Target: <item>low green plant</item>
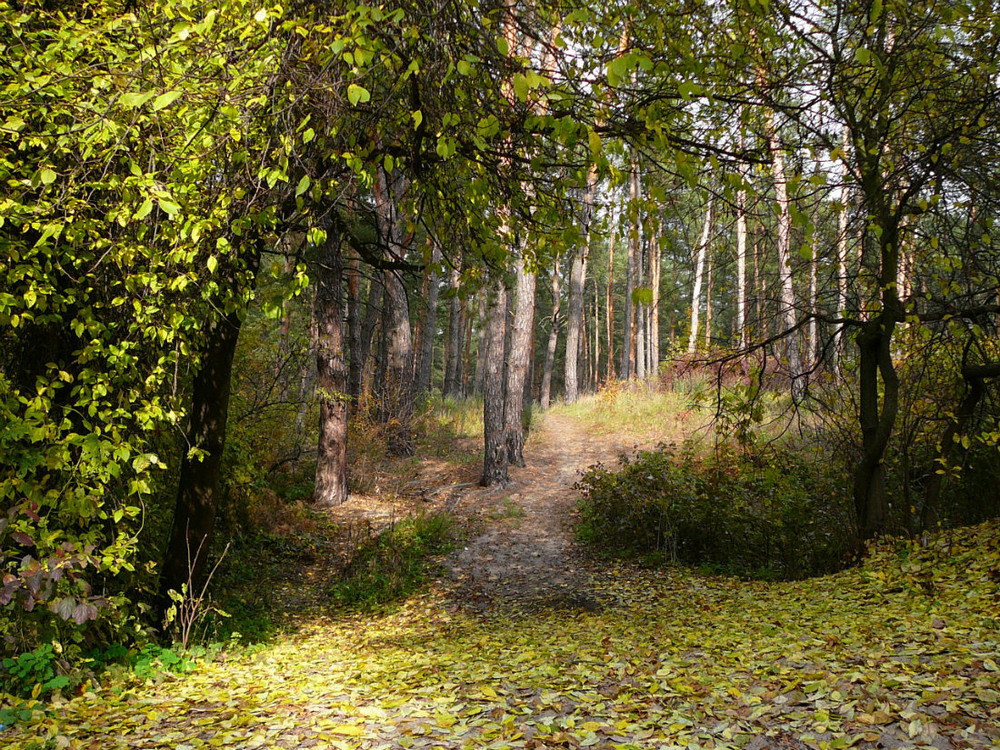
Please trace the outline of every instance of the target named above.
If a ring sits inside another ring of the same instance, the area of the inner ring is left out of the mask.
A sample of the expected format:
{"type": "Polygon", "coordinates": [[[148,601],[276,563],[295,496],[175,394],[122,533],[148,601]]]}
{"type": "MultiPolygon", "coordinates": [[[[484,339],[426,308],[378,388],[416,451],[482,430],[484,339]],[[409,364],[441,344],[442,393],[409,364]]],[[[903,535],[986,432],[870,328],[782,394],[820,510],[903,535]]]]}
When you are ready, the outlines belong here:
{"type": "Polygon", "coordinates": [[[339,580],[334,583],[330,591],[331,600],[342,606],[370,609],[381,607],[403,599],[418,589],[426,580],[431,567],[431,557],[448,551],[453,543],[451,517],[446,514],[424,514],[399,521],[358,547],[339,580]]]}
{"type": "Polygon", "coordinates": [[[746,577],[794,579],[833,572],[849,562],[855,545],[846,481],[839,472],[786,448],[751,449],[746,443],[734,449],[727,446],[707,457],[699,457],[690,443],[680,449],[663,444],[654,450],[639,452],[634,458],[622,457],[616,471],[599,464],[587,471],[577,486],[582,490],[580,538],[616,554],[641,556],[658,561],[703,565],[746,577]]]}
{"type": "Polygon", "coordinates": [[[2,661],[3,671],[0,680],[1,691],[20,696],[37,698],[46,696],[71,684],[71,679],[66,673],[65,664],[52,644],[46,643],[34,649],[2,661]]]}

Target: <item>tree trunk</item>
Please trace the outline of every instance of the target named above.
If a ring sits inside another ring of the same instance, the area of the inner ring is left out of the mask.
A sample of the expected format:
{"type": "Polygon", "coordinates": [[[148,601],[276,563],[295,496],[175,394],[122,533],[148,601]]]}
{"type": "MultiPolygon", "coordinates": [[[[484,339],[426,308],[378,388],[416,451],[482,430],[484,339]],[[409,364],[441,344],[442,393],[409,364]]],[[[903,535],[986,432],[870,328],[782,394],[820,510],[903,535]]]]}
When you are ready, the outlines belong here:
{"type": "Polygon", "coordinates": [[[862,539],[869,539],[884,530],[888,515],[888,503],[885,487],[885,472],[883,457],[893,429],[898,408],[898,377],[895,372],[890,351],[891,336],[895,323],[883,315],[865,324],[857,338],[859,350],[859,421],[862,433],[862,456],[854,471],[854,497],[856,512],[862,539]],[[881,374],[883,389],[882,406],[879,410],[879,378],[881,374]]]}
{"type": "Polygon", "coordinates": [[[614,355],[614,299],[613,295],[614,273],[614,257],[617,232],[617,219],[616,212],[617,204],[613,204],[610,223],[607,284],[606,291],[606,321],[607,379],[609,383],[616,377],[614,355]]]}
{"type": "Polygon", "coordinates": [[[621,371],[623,378],[628,379],[635,375],[636,333],[636,314],[633,296],[636,288],[636,268],[639,236],[638,221],[639,180],[637,159],[634,151],[631,158],[629,201],[630,228],[626,264],[626,288],[624,334],[621,371]]]}
{"type": "Polygon", "coordinates": [[[497,485],[503,486],[509,483],[507,467],[507,451],[504,438],[504,419],[503,368],[507,302],[506,286],[502,277],[495,280],[488,292],[488,301],[485,325],[485,350],[483,359],[484,439],[484,468],[480,484],[486,487],[497,485]]]}
{"type": "Polygon", "coordinates": [[[488,316],[486,295],[481,292],[478,296],[478,329],[476,355],[476,366],[474,382],[474,391],[479,394],[483,393],[484,380],[487,364],[485,360],[488,350],[487,342],[488,316]]]}
{"type": "MultiPolygon", "coordinates": [[[[749,341],[747,322],[747,298],[746,294],[747,258],[747,191],[741,187],[737,194],[737,301],[736,330],[739,350],[745,350],[749,341]]],[[[744,183],[749,180],[749,169],[747,163],[741,159],[739,163],[739,176],[744,183]]],[[[744,140],[741,126],[739,140],[739,149],[742,153],[744,147],[744,140]]]]}
{"type": "MultiPolygon", "coordinates": [[[[846,317],[847,309],[848,282],[847,271],[848,217],[849,192],[847,183],[849,172],[847,161],[847,151],[850,142],[849,131],[845,126],[843,133],[842,145],[843,157],[841,173],[840,206],[838,212],[838,226],[837,249],[838,275],[837,306],[838,318],[842,320],[846,317]]],[[[835,369],[840,374],[844,350],[844,324],[839,324],[835,334],[834,355],[835,369]]]]}
{"type": "Polygon", "coordinates": [[[652,293],[652,303],[649,314],[649,332],[648,337],[650,357],[650,375],[655,376],[658,371],[660,359],[660,317],[661,295],[661,271],[662,249],[660,242],[660,234],[663,222],[661,212],[656,231],[652,232],[650,239],[649,280],[652,293]]]}
{"type": "Polygon", "coordinates": [[[540,408],[545,411],[550,407],[551,399],[551,383],[558,338],[559,316],[561,304],[560,258],[556,256],[552,270],[552,289],[553,305],[550,320],[550,330],[546,350],[540,396],[540,408]]]}
{"type": "Polygon", "coordinates": [[[536,273],[526,270],[523,254],[516,260],[516,306],[509,352],[506,357],[507,365],[504,404],[504,429],[508,463],[517,466],[525,466],[523,454],[524,440],[523,407],[525,384],[532,352],[532,333],[535,311],[535,295],[537,279],[536,273]]]}
{"type": "Polygon", "coordinates": [[[361,383],[364,363],[360,359],[362,333],[361,303],[360,288],[360,259],[353,250],[348,252],[347,279],[348,300],[347,305],[348,331],[348,346],[350,354],[350,360],[347,391],[354,405],[360,397],[361,383]]]}
{"type": "Polygon", "coordinates": [[[804,388],[799,342],[800,338],[796,326],[796,305],[793,281],[790,249],[791,233],[791,222],[790,203],[787,191],[787,181],[782,148],[779,141],[773,115],[769,111],[766,123],[769,149],[771,153],[774,184],[779,211],[777,245],[781,308],[780,314],[781,324],[786,335],[788,367],[793,399],[797,400],[801,398],[804,388]]]}
{"type": "Polygon", "coordinates": [[[591,384],[593,389],[596,390],[600,379],[600,359],[601,355],[600,344],[601,337],[600,324],[600,296],[601,298],[600,288],[595,277],[594,282],[594,323],[592,353],[592,379],[591,384]]]}
{"type": "Polygon", "coordinates": [[[316,351],[318,392],[320,405],[318,448],[313,503],[325,507],[340,505],[348,498],[347,467],[348,375],[344,355],[342,284],[343,266],[339,233],[331,227],[316,261],[316,311],[318,338],[316,351]]]}
{"type": "Polygon", "coordinates": [[[462,271],[456,267],[451,274],[451,289],[453,293],[449,301],[449,330],[447,342],[445,361],[445,376],[442,391],[443,396],[454,395],[459,388],[461,380],[460,372],[461,368],[464,321],[461,314],[461,300],[458,293],[462,271]]]}
{"type": "MultiPolygon", "coordinates": [[[[636,306],[636,323],[635,330],[636,338],[635,369],[636,375],[640,380],[645,379],[647,371],[646,333],[647,329],[647,315],[648,309],[645,302],[639,302],[636,306]]],[[[646,250],[644,246],[642,231],[642,216],[637,222],[637,248],[635,270],[636,282],[635,289],[645,289],[646,250]]]]}
{"type": "Polygon", "coordinates": [[[921,514],[921,531],[937,529],[940,495],[947,467],[952,463],[952,455],[958,442],[955,437],[965,434],[975,415],[975,409],[986,392],[985,379],[1000,377],[1000,363],[961,368],[968,390],[954,416],[949,421],[944,434],[937,447],[937,454],[930,470],[930,477],[921,514]]]}
{"type": "Polygon", "coordinates": [[[565,365],[565,398],[568,403],[576,402],[579,394],[579,356],[582,338],[585,334],[584,327],[584,296],[591,231],[597,174],[595,168],[591,168],[581,210],[581,223],[583,231],[583,243],[574,256],[571,267],[568,308],[565,365]]]}
{"type": "MultiPolygon", "coordinates": [[[[400,271],[388,269],[381,272],[384,290],[383,333],[386,347],[385,374],[379,385],[379,421],[388,428],[388,450],[391,456],[411,456],[414,450],[411,432],[411,422],[413,411],[413,349],[409,310],[409,301],[400,271]]],[[[404,261],[408,242],[401,206],[406,187],[406,181],[400,169],[388,174],[379,169],[376,181],[377,216],[380,236],[385,244],[387,257],[392,261],[404,261]]]]}
{"type": "Polygon", "coordinates": [[[365,379],[364,372],[368,362],[374,332],[382,316],[384,290],[380,276],[371,280],[365,306],[366,308],[361,330],[361,337],[356,350],[352,349],[351,356],[351,364],[349,388],[353,403],[357,405],[361,403],[365,394],[365,379]]]}
{"type": "Polygon", "coordinates": [[[712,315],[713,311],[712,302],[714,259],[713,253],[709,250],[706,261],[707,265],[706,278],[706,303],[705,326],[705,352],[711,351],[712,345],[712,315]]]}
{"type": "Polygon", "coordinates": [[[712,213],[714,196],[710,195],[706,207],[706,212],[702,230],[696,250],[695,276],[692,291],[692,303],[690,321],[690,326],[687,352],[692,355],[696,350],[699,327],[700,307],[705,264],[712,226],[712,213]]]}
{"type": "Polygon", "coordinates": [[[192,583],[195,591],[199,590],[205,579],[206,563],[215,521],[221,466],[225,441],[233,363],[242,322],[241,311],[233,311],[224,316],[215,318],[205,333],[199,368],[193,380],[189,424],[186,435],[187,446],[201,454],[196,456],[186,453],[181,464],[172,525],[163,563],[160,581],[161,603],[169,607],[169,590],[180,592],[183,586],[192,583]]]}
{"type": "Polygon", "coordinates": [[[438,265],[441,261],[441,251],[439,246],[435,241],[432,253],[430,270],[428,274],[427,307],[421,338],[420,354],[416,380],[416,394],[421,395],[430,393],[434,358],[434,346],[437,330],[437,312],[439,292],[439,282],[438,265]]]}

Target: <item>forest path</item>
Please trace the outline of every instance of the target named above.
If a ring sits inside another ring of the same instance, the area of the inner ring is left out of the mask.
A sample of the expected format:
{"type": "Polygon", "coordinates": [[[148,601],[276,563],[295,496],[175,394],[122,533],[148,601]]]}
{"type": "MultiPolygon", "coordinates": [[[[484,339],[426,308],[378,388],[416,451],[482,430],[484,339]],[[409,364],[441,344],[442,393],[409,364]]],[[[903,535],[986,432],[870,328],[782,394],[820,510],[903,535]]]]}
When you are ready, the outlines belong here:
{"type": "Polygon", "coordinates": [[[525,449],[526,467],[510,467],[511,485],[503,489],[480,489],[463,494],[456,509],[459,515],[473,510],[489,521],[485,528],[445,561],[457,600],[483,613],[506,614],[549,608],[593,611],[601,607],[600,597],[588,584],[587,570],[593,563],[573,539],[578,491],[573,486],[585,469],[595,463],[612,461],[628,447],[616,438],[590,436],[578,421],[564,414],[549,412],[525,449]]]}

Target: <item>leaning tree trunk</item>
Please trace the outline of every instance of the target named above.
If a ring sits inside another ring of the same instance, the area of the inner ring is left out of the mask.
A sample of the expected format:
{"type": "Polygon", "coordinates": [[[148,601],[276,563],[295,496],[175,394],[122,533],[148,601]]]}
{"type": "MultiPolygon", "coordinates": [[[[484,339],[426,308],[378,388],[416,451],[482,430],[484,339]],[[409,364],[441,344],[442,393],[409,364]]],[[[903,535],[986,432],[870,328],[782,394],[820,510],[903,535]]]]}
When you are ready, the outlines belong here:
{"type": "Polygon", "coordinates": [[[560,258],[556,257],[553,264],[551,286],[552,290],[553,304],[550,320],[550,330],[546,350],[540,394],[540,408],[545,411],[550,407],[551,399],[551,384],[558,339],[559,317],[561,302],[560,258]]]}
{"type": "Polygon", "coordinates": [[[196,457],[187,452],[182,460],[176,495],[173,521],[163,563],[160,581],[161,600],[166,608],[169,604],[168,591],[180,592],[185,585],[192,585],[197,592],[205,580],[206,562],[214,527],[229,405],[233,363],[242,322],[241,311],[236,310],[214,319],[205,335],[199,368],[193,380],[189,424],[187,431],[187,445],[200,453],[196,457]]]}
{"type": "Polygon", "coordinates": [[[506,445],[508,464],[525,466],[523,454],[524,442],[523,406],[526,379],[532,350],[531,342],[535,311],[536,273],[528,270],[522,253],[516,262],[516,307],[507,362],[504,407],[504,441],[506,445]]]}
{"type": "Polygon", "coordinates": [[[343,267],[339,233],[331,228],[316,260],[316,313],[318,334],[317,349],[317,389],[320,406],[319,436],[313,500],[314,504],[324,507],[336,506],[346,501],[348,494],[347,472],[348,374],[344,354],[342,283],[343,267]]]}
{"type": "Polygon", "coordinates": [[[506,458],[507,452],[504,437],[504,401],[503,386],[504,354],[507,302],[506,284],[501,276],[494,281],[488,295],[485,325],[486,331],[483,364],[484,434],[484,470],[479,483],[483,486],[506,485],[509,481],[506,458]]]}
{"type": "Polygon", "coordinates": [[[898,408],[899,381],[893,365],[890,343],[895,321],[885,314],[866,322],[857,337],[859,352],[859,419],[862,435],[862,456],[854,471],[854,502],[862,539],[870,539],[885,529],[888,516],[888,502],[885,485],[885,469],[883,459],[894,426],[898,408]],[[881,410],[879,406],[879,377],[882,381],[881,410]]]}
{"type": "Polygon", "coordinates": [[[382,315],[383,297],[383,287],[380,278],[376,277],[371,280],[366,302],[366,310],[361,329],[361,335],[355,348],[352,340],[349,381],[349,393],[354,404],[359,404],[364,393],[364,371],[369,357],[374,332],[382,315]]]}

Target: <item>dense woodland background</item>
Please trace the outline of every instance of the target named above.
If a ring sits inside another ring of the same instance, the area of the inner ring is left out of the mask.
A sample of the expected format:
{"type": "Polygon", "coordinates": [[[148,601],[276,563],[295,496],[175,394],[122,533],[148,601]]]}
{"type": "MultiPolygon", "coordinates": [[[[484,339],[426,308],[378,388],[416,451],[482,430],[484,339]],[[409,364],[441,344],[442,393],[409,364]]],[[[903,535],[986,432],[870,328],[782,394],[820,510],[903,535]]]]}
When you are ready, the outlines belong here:
{"type": "Polygon", "coordinates": [[[609,546],[696,561],[765,544],[744,531],[765,520],[787,544],[736,565],[792,577],[827,572],[855,562],[866,540],[885,534],[914,535],[989,518],[1000,508],[1000,430],[997,401],[1000,264],[995,235],[1000,157],[1000,13],[993,2],[799,1],[648,4],[565,2],[220,3],[190,1],[26,3],[1,1],[0,176],[0,536],[4,648],[17,655],[56,641],[79,651],[137,638],[202,587],[226,538],[263,525],[262,497],[329,507],[364,489],[383,455],[408,456],[440,403],[482,403],[482,484],[503,484],[520,461],[532,412],[597,391],[683,388],[718,417],[713,459],[684,446],[648,452],[615,472],[596,470],[583,479],[585,534],[609,546]],[[693,488],[689,506],[662,504],[693,488]]]}

